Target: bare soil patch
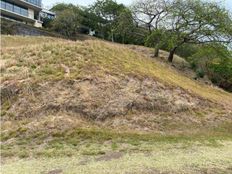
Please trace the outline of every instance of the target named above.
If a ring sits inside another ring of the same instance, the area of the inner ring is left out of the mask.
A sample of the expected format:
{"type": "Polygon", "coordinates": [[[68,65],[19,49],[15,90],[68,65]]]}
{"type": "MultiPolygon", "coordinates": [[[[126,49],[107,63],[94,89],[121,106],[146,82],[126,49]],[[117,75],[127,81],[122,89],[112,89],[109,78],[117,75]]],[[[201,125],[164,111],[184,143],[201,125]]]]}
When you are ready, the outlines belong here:
{"type": "Polygon", "coordinates": [[[123,153],[121,152],[112,152],[108,153],[99,157],[96,158],[96,161],[108,161],[121,158],[123,155],[123,153]]]}

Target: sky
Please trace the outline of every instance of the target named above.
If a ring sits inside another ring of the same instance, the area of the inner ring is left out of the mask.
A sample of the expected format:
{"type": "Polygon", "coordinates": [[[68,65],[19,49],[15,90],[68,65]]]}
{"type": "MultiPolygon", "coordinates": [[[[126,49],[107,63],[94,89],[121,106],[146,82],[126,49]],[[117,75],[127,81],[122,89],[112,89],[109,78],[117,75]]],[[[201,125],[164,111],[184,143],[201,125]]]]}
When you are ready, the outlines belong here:
{"type": "MultiPolygon", "coordinates": [[[[65,2],[66,3],[71,3],[77,5],[87,6],[93,3],[94,2],[96,1],[94,0],[42,0],[43,4],[45,8],[50,9],[51,7],[57,3],[65,2]]],[[[230,9],[228,10],[232,11],[232,0],[210,0],[213,1],[223,2],[227,9],[230,9]]],[[[116,0],[118,3],[122,3],[126,5],[130,5],[134,0],[116,0]]]]}

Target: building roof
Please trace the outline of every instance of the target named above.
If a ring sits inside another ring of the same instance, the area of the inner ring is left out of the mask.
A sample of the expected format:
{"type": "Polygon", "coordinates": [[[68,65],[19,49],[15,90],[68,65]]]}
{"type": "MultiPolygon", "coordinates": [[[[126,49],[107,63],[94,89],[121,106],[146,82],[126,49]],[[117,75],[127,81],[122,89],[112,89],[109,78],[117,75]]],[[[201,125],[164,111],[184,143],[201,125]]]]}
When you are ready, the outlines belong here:
{"type": "Polygon", "coordinates": [[[44,12],[48,14],[55,15],[56,15],[56,13],[48,10],[46,9],[42,9],[42,12],[44,12]]]}

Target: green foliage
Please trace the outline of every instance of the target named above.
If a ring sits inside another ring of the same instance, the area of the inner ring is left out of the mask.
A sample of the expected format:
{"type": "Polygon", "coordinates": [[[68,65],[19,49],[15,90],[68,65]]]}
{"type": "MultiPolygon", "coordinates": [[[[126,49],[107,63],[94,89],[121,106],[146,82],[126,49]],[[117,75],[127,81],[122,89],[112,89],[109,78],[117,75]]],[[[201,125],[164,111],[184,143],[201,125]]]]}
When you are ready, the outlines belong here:
{"type": "Polygon", "coordinates": [[[75,6],[71,4],[65,4],[61,3],[63,4],[59,4],[53,7],[52,10],[56,12],[57,16],[53,22],[52,20],[52,29],[57,32],[63,35],[68,37],[72,37],[76,36],[76,35],[79,30],[83,19],[81,15],[82,10],[77,6],[75,6]]]}
{"type": "MultiPolygon", "coordinates": [[[[185,44],[181,45],[176,51],[176,54],[180,56],[181,57],[183,57],[187,59],[197,52],[200,46],[199,45],[189,44],[185,44]]],[[[192,64],[193,66],[195,65],[193,64],[192,64]]]]}
{"type": "Polygon", "coordinates": [[[57,13],[57,18],[53,22],[45,21],[45,26],[58,32],[63,35],[70,37],[75,37],[76,32],[79,32],[87,34],[90,29],[95,31],[95,36],[105,39],[121,43],[137,44],[142,45],[144,44],[144,38],[147,32],[144,28],[136,26],[132,13],[129,9],[122,4],[119,4],[112,0],[108,0],[100,1],[99,0],[94,3],[88,8],[84,7],[79,7],[71,4],[67,4],[63,3],[55,5],[51,10],[57,13]]]}
{"type": "Polygon", "coordinates": [[[203,69],[199,68],[196,70],[196,77],[199,78],[203,78],[205,75],[205,73],[203,69]]]}
{"type": "Polygon", "coordinates": [[[152,33],[146,37],[145,41],[145,45],[149,47],[153,47],[160,43],[162,43],[161,45],[165,43],[166,41],[165,35],[165,31],[160,29],[159,29],[152,31],[152,33]]]}
{"type": "Polygon", "coordinates": [[[52,27],[52,23],[53,19],[47,18],[48,17],[42,19],[43,23],[44,24],[42,24],[44,28],[51,28],[52,27]]]}
{"type": "Polygon", "coordinates": [[[114,27],[113,25],[113,30],[117,38],[116,37],[117,41],[118,41],[122,43],[132,43],[133,41],[133,31],[135,30],[135,26],[134,24],[132,15],[129,9],[124,9],[119,15],[116,21],[114,27]]]}
{"type": "MultiPolygon", "coordinates": [[[[200,69],[205,72],[212,81],[212,82],[221,87],[229,91],[232,91],[232,53],[228,49],[226,46],[219,44],[210,44],[208,45],[204,45],[199,47],[198,51],[189,58],[189,62],[190,61],[192,65],[194,65],[199,69],[200,69]]],[[[197,69],[197,74],[199,74],[199,72],[197,69]]]]}
{"type": "Polygon", "coordinates": [[[72,4],[58,3],[60,4],[57,4],[51,8],[51,11],[53,11],[57,13],[58,14],[63,11],[68,9],[73,10],[75,11],[77,8],[78,7],[72,4]]]}
{"type": "Polygon", "coordinates": [[[83,20],[82,21],[82,25],[89,28],[89,29],[96,30],[94,31],[98,32],[102,30],[102,26],[100,25],[99,24],[100,21],[101,23],[102,19],[95,14],[88,8],[83,8],[82,13],[83,20]]]}
{"type": "Polygon", "coordinates": [[[3,18],[2,17],[0,23],[1,21],[1,34],[10,35],[14,35],[15,33],[15,29],[14,24],[3,18]]]}
{"type": "Polygon", "coordinates": [[[91,6],[90,10],[95,14],[105,20],[105,23],[110,23],[114,21],[120,14],[125,8],[126,7],[122,4],[117,4],[115,1],[111,0],[98,0],[91,6]]]}
{"type": "Polygon", "coordinates": [[[232,57],[230,58],[219,59],[212,62],[209,67],[210,71],[210,75],[212,82],[225,89],[231,92],[232,92],[232,57]]]}
{"type": "Polygon", "coordinates": [[[165,27],[168,32],[167,34],[168,38],[167,42],[168,48],[170,51],[169,61],[172,61],[173,57],[173,51],[175,52],[177,47],[178,48],[184,44],[215,43],[229,43],[232,38],[231,32],[232,30],[232,20],[230,15],[228,11],[223,8],[218,4],[214,2],[207,2],[199,0],[194,1],[188,0],[175,0],[171,5],[168,10],[168,15],[164,20],[162,25],[165,27]]]}
{"type": "MultiPolygon", "coordinates": [[[[90,12],[96,15],[98,20],[97,26],[93,29],[97,30],[98,36],[99,36],[105,39],[114,41],[115,39],[115,31],[117,24],[118,20],[117,20],[120,16],[120,14],[127,8],[122,4],[117,4],[115,1],[111,0],[104,0],[102,1],[98,0],[89,8],[90,12]]],[[[121,14],[121,18],[123,17],[121,14]]]]}
{"type": "Polygon", "coordinates": [[[53,29],[58,32],[65,36],[71,37],[76,35],[80,26],[80,16],[76,13],[75,13],[71,10],[65,10],[61,12],[53,22],[53,29]]]}

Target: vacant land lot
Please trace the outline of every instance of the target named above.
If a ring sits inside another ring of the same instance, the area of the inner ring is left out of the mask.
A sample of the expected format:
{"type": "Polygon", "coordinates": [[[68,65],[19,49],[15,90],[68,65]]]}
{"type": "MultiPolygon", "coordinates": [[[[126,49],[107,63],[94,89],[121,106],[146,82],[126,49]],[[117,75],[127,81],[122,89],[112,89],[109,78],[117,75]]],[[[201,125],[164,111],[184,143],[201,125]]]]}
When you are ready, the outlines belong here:
{"type": "MultiPolygon", "coordinates": [[[[60,174],[85,173],[102,174],[107,173],[114,174],[155,173],[197,174],[232,173],[232,95],[222,90],[195,80],[163,61],[151,59],[145,48],[134,46],[119,45],[97,40],[89,40],[76,42],[46,37],[34,37],[2,36],[1,63],[2,74],[1,79],[1,105],[1,162],[3,174],[60,174]]],[[[182,62],[186,66],[184,60],[178,57],[178,62],[182,62]]],[[[163,50],[161,55],[167,54],[163,50]]]]}

